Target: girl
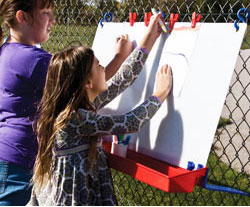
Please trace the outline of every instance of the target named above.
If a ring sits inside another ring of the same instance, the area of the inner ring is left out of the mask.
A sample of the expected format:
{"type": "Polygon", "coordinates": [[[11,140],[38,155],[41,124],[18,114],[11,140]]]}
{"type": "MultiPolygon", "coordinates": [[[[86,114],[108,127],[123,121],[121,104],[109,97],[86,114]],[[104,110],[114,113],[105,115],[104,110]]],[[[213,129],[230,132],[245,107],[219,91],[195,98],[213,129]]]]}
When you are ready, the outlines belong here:
{"type": "Polygon", "coordinates": [[[139,46],[134,50],[121,67],[119,71],[111,80],[107,87],[105,77],[104,68],[100,65],[98,60],[91,49],[80,46],[71,48],[56,54],[52,58],[48,71],[45,87],[40,107],[40,111],[37,123],[37,134],[39,142],[39,150],[35,165],[33,180],[34,184],[30,205],[117,205],[117,201],[115,195],[113,187],[111,174],[108,167],[106,157],[103,149],[101,145],[101,135],[132,133],[139,130],[143,125],[147,121],[153,116],[169,93],[172,81],[171,70],[168,66],[164,66],[157,72],[155,89],[153,95],[147,100],[134,110],[123,115],[101,115],[96,112],[112,100],[128,87],[138,76],[155,41],[159,37],[161,29],[158,23],[161,13],[156,16],[152,18],[147,32],[139,46]]]}
{"type": "MultiPolygon", "coordinates": [[[[0,16],[4,24],[8,28],[9,32],[8,42],[4,43],[0,48],[0,205],[24,205],[29,201],[31,191],[28,187],[32,176],[31,173],[37,152],[37,140],[32,128],[32,120],[36,111],[35,103],[39,102],[41,97],[46,78],[47,70],[51,55],[41,49],[34,47],[35,44],[42,43],[48,40],[52,26],[55,22],[52,13],[54,5],[53,0],[0,0],[0,16]]],[[[115,58],[111,62],[106,73],[108,78],[112,76],[131,51],[132,43],[125,40],[125,37],[118,40],[115,58]]],[[[3,31],[0,26],[0,43],[4,36],[3,31]]]]}

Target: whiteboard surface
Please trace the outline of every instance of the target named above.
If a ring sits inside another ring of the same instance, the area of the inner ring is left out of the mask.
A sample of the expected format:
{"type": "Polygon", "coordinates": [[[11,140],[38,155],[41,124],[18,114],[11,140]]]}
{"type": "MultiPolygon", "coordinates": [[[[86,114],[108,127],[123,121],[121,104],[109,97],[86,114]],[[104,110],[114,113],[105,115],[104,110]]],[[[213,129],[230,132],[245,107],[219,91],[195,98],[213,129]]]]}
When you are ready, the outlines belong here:
{"type": "MultiPolygon", "coordinates": [[[[181,167],[186,168],[188,161],[193,161],[196,165],[201,164],[205,166],[208,158],[213,139],[228,89],[238,54],[246,28],[246,24],[240,24],[240,29],[237,33],[232,23],[198,23],[195,29],[191,29],[190,23],[176,23],[175,28],[171,34],[163,34],[159,37],[152,50],[141,73],[133,85],[99,112],[103,114],[122,114],[132,110],[150,96],[153,92],[155,77],[158,68],[163,64],[167,64],[171,65],[173,72],[173,89],[171,94],[151,120],[142,128],[140,132],[133,134],[129,146],[130,149],[140,152],[155,158],[181,167]]],[[[101,64],[106,66],[114,56],[114,46],[116,37],[122,34],[129,34],[129,38],[139,44],[146,30],[144,23],[135,23],[133,27],[129,26],[129,23],[105,23],[103,29],[99,24],[93,45],[93,49],[101,64]]]]}

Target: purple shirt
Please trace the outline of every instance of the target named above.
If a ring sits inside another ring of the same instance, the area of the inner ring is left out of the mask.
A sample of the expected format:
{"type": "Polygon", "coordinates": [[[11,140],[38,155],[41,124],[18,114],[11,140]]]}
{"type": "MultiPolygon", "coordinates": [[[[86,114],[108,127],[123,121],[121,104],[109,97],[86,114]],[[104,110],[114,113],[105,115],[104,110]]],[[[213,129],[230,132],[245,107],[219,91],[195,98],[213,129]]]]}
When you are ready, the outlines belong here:
{"type": "Polygon", "coordinates": [[[36,137],[33,131],[32,126],[33,122],[32,121],[36,112],[36,104],[40,101],[45,83],[48,66],[51,56],[51,55],[41,49],[31,46],[25,45],[18,43],[5,43],[0,49],[0,159],[31,169],[33,166],[38,147],[36,137]]]}

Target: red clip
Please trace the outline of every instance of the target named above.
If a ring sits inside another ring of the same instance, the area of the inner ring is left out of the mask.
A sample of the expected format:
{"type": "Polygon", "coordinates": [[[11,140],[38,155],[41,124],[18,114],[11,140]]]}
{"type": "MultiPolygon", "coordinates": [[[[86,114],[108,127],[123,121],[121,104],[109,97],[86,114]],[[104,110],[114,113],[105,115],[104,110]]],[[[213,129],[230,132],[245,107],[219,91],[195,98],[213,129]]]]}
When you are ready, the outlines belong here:
{"type": "Polygon", "coordinates": [[[200,13],[197,17],[196,12],[193,12],[192,17],[192,23],[191,27],[194,28],[195,28],[197,22],[200,22],[201,18],[202,20],[202,16],[200,13]]]}
{"type": "Polygon", "coordinates": [[[150,19],[152,15],[152,14],[150,11],[149,13],[145,13],[144,16],[144,22],[146,27],[149,25],[150,19]]]}
{"type": "Polygon", "coordinates": [[[175,22],[177,22],[179,18],[179,14],[175,14],[175,15],[172,13],[171,12],[170,18],[170,22],[169,26],[170,30],[169,33],[171,33],[174,27],[175,22]]]}
{"type": "Polygon", "coordinates": [[[132,13],[129,13],[129,16],[130,26],[133,26],[134,24],[135,21],[136,23],[136,19],[137,15],[134,11],[134,13],[130,12],[132,13]]]}

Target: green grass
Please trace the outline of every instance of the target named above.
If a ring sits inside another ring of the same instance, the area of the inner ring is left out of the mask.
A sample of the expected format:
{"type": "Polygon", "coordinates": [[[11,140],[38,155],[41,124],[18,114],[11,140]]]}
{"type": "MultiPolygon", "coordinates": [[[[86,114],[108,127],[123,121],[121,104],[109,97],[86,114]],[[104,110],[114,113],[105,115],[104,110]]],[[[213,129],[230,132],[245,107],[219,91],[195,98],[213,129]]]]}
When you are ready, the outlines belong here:
{"type": "MultiPolygon", "coordinates": [[[[61,50],[71,43],[71,42],[76,41],[80,42],[80,43],[85,45],[91,47],[93,42],[97,27],[97,25],[91,26],[83,26],[71,25],[67,26],[63,25],[55,25],[57,26],[53,27],[50,40],[44,44],[43,45],[43,49],[52,53],[61,50]]],[[[246,34],[242,44],[241,49],[250,49],[250,26],[248,26],[246,34]]]]}
{"type": "Polygon", "coordinates": [[[241,48],[242,49],[250,49],[250,25],[248,25],[246,33],[244,38],[243,41],[241,48]]]}
{"type": "Polygon", "coordinates": [[[71,43],[74,42],[78,42],[86,46],[91,47],[93,42],[97,27],[98,26],[76,26],[78,25],[71,26],[59,25],[55,25],[52,30],[50,38],[42,47],[47,51],[51,53],[53,53],[63,49],[71,43]]]}
{"type": "MultiPolygon", "coordinates": [[[[141,182],[136,180],[131,177],[117,171],[112,170],[112,174],[113,174],[116,193],[118,199],[119,205],[230,205],[228,206],[237,205],[250,205],[250,197],[227,193],[225,192],[211,191],[198,187],[197,185],[192,193],[167,193],[145,184],[141,182]]],[[[239,173],[232,169],[222,162],[211,152],[208,160],[209,176],[208,184],[211,184],[232,187],[250,193],[249,184],[250,176],[248,175],[239,173]]]]}
{"type": "Polygon", "coordinates": [[[232,124],[232,120],[231,122],[230,120],[226,118],[220,117],[219,122],[217,128],[220,128],[226,125],[231,124],[232,124]]]}

